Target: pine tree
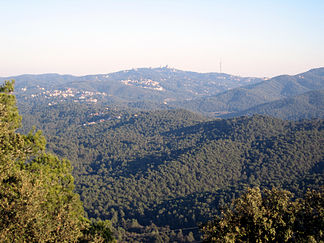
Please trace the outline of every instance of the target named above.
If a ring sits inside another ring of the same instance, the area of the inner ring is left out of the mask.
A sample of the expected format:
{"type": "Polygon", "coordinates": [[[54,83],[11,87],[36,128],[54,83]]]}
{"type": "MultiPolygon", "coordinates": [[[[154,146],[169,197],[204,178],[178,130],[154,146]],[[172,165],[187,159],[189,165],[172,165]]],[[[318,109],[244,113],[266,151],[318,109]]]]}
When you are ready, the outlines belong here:
{"type": "Polygon", "coordinates": [[[15,97],[12,93],[14,89],[14,81],[6,81],[0,88],[0,242],[76,242],[80,241],[87,242],[107,242],[113,239],[107,223],[95,228],[96,223],[91,223],[84,216],[84,210],[78,195],[74,191],[74,185],[70,162],[45,152],[46,142],[40,131],[32,131],[25,136],[16,132],[20,125],[21,120],[16,105],[15,97]]]}

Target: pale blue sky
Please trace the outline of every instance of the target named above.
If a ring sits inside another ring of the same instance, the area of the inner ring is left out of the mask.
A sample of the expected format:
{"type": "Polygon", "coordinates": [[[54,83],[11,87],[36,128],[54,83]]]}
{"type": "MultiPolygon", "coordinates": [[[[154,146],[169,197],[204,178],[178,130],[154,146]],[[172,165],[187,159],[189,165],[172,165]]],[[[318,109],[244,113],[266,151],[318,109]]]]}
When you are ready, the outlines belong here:
{"type": "Polygon", "coordinates": [[[150,0],[77,0],[25,0],[0,0],[0,76],[8,76],[29,73],[55,73],[79,75],[105,73],[139,67],[154,67],[168,65],[175,68],[201,72],[219,72],[219,61],[222,60],[222,72],[244,76],[265,76],[270,77],[281,74],[294,74],[324,65],[324,0],[258,0],[150,0]]]}

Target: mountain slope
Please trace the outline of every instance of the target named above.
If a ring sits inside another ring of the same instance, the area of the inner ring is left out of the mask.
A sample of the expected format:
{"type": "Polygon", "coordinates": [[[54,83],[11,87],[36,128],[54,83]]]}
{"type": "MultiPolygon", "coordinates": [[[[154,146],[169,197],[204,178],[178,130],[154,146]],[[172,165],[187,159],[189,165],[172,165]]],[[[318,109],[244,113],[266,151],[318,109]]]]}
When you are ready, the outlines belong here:
{"type": "Polygon", "coordinates": [[[293,76],[284,75],[273,78],[259,83],[237,88],[212,96],[200,98],[189,101],[180,102],[175,104],[181,107],[196,111],[207,113],[216,113],[216,114],[242,111],[257,105],[301,94],[310,91],[324,89],[324,68],[320,68],[316,69],[313,69],[307,72],[293,76]]]}
{"type": "Polygon", "coordinates": [[[77,188],[89,216],[110,219],[115,223],[127,227],[128,220],[135,220],[143,225],[155,224],[159,226],[170,226],[175,229],[181,227],[192,227],[210,218],[215,212],[210,211],[211,205],[216,209],[246,187],[258,185],[262,187],[283,187],[297,193],[309,186],[317,186],[323,184],[323,137],[324,127],[323,120],[292,122],[262,116],[244,117],[225,120],[207,120],[192,113],[182,110],[129,113],[125,111],[118,114],[116,110],[100,111],[100,110],[84,112],[75,104],[75,108],[57,105],[49,110],[45,115],[35,109],[31,115],[34,119],[38,117],[41,125],[45,130],[49,144],[48,149],[71,160],[73,164],[77,188]],[[79,111],[81,116],[79,120],[74,120],[79,111]]]}
{"type": "Polygon", "coordinates": [[[312,91],[296,96],[283,99],[259,105],[243,111],[229,114],[221,116],[223,118],[242,116],[248,115],[259,114],[269,115],[283,119],[294,120],[303,119],[324,118],[324,90],[317,91],[312,91]]]}
{"type": "Polygon", "coordinates": [[[308,176],[314,176],[323,183],[323,121],[292,123],[265,117],[258,117],[213,121],[181,126],[177,128],[170,127],[171,121],[167,121],[168,113],[161,115],[156,114],[159,119],[155,119],[149,114],[125,121],[110,128],[103,124],[76,131],[67,132],[66,137],[51,140],[54,151],[67,155],[70,151],[61,147],[68,138],[77,137],[77,141],[71,141],[79,152],[73,161],[77,161],[75,173],[78,190],[89,214],[95,217],[112,218],[116,211],[127,219],[134,218],[146,226],[151,221],[160,226],[185,227],[193,226],[209,217],[208,205],[212,203],[217,204],[233,193],[239,193],[240,187],[258,185],[262,187],[283,187],[295,191],[302,186],[302,181],[308,176]]]}
{"type": "MultiPolygon", "coordinates": [[[[307,72],[293,76],[283,75],[268,80],[253,78],[245,78],[219,73],[198,73],[178,70],[165,67],[163,68],[142,68],[123,71],[108,74],[92,75],[77,77],[70,75],[47,74],[37,75],[23,75],[15,77],[16,81],[18,103],[32,104],[45,103],[50,105],[67,102],[80,103],[99,103],[146,110],[178,108],[182,108],[208,115],[220,117],[224,117],[228,114],[236,114],[260,105],[299,95],[310,91],[324,89],[324,68],[313,69],[307,72]]],[[[299,116],[289,115],[293,120],[309,116],[298,112],[299,116]]],[[[268,115],[277,115],[267,108],[268,115]]],[[[285,106],[281,102],[280,106],[285,106]]]]}

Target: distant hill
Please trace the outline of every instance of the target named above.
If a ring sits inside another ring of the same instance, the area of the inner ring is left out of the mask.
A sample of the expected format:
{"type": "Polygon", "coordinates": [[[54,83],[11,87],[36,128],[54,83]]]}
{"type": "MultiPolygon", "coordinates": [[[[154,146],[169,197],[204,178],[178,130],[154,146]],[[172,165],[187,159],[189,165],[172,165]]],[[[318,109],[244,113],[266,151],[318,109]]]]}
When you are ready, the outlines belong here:
{"type": "Polygon", "coordinates": [[[80,77],[69,75],[50,74],[30,75],[23,75],[14,77],[0,78],[0,82],[7,79],[16,79],[16,93],[18,104],[46,103],[50,105],[61,103],[99,103],[103,104],[143,110],[169,109],[180,108],[185,109],[214,117],[231,117],[242,114],[265,114],[290,119],[298,119],[316,116],[321,114],[320,107],[315,104],[321,104],[322,100],[316,101],[315,97],[322,99],[319,95],[314,96],[312,103],[308,104],[305,97],[293,100],[286,99],[312,91],[324,90],[324,68],[313,69],[307,72],[292,76],[282,75],[267,80],[258,78],[241,77],[220,73],[197,73],[165,67],[161,68],[141,68],[121,71],[108,74],[89,75],[80,77]],[[303,108],[294,110],[292,103],[303,108]],[[278,103],[269,104],[274,101],[278,103]]]}
{"type": "Polygon", "coordinates": [[[220,117],[225,118],[241,116],[257,114],[262,114],[289,120],[307,119],[318,118],[324,118],[324,90],[317,91],[312,91],[304,93],[303,94],[287,98],[259,105],[240,112],[236,112],[227,114],[220,117]]]}
{"type": "Polygon", "coordinates": [[[138,103],[134,106],[145,106],[149,103],[166,104],[171,101],[176,101],[190,99],[207,95],[213,95],[234,88],[263,81],[264,80],[259,78],[241,77],[220,73],[201,73],[185,71],[165,67],[161,68],[143,68],[128,70],[107,74],[89,75],[80,77],[69,75],[50,74],[30,75],[23,75],[12,77],[0,78],[0,82],[7,79],[16,79],[16,93],[18,99],[28,99],[32,101],[36,99],[45,99],[49,101],[72,100],[75,102],[81,102],[80,97],[86,92],[90,92],[94,93],[93,97],[99,102],[122,103],[138,103]],[[56,89],[62,92],[71,91],[74,96],[69,96],[61,97],[63,95],[49,96],[54,93],[56,89]]]}
{"type": "Polygon", "coordinates": [[[280,76],[254,84],[232,89],[216,95],[194,99],[189,101],[175,102],[175,105],[195,111],[203,112],[203,113],[220,115],[220,114],[243,111],[258,105],[294,96],[310,91],[324,89],[324,68],[320,68],[316,69],[313,69],[307,72],[293,76],[285,75],[280,76]]]}

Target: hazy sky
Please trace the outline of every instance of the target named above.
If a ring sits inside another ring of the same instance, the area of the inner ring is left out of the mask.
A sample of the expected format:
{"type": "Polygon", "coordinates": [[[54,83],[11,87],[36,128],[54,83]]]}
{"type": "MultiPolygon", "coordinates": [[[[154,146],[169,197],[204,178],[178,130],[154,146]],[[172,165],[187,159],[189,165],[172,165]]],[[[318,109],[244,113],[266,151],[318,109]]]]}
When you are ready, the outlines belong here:
{"type": "Polygon", "coordinates": [[[223,72],[244,76],[265,76],[270,77],[281,74],[294,74],[324,65],[324,0],[318,0],[166,0],[37,0],[0,0],[0,76],[8,76],[29,73],[55,73],[81,75],[88,74],[106,73],[139,67],[155,67],[168,65],[173,68],[202,72],[219,72],[221,59],[223,72]]]}

